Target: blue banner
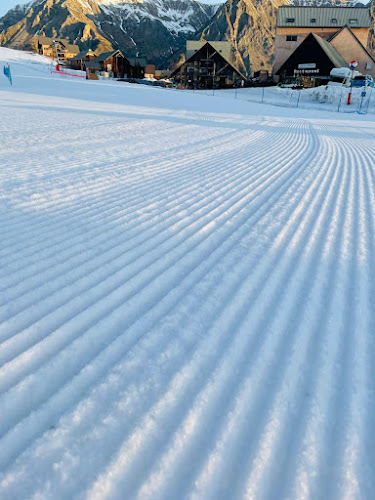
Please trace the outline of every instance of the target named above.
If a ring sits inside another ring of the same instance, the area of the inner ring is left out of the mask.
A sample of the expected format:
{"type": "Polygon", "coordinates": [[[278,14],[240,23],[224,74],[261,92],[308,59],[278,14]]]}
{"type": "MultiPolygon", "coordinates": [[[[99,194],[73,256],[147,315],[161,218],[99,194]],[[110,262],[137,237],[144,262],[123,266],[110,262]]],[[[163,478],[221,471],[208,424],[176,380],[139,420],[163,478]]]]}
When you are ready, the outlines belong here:
{"type": "Polygon", "coordinates": [[[6,67],[5,65],[3,70],[4,74],[8,79],[11,85],[12,85],[12,79],[10,67],[8,64],[6,67]]]}

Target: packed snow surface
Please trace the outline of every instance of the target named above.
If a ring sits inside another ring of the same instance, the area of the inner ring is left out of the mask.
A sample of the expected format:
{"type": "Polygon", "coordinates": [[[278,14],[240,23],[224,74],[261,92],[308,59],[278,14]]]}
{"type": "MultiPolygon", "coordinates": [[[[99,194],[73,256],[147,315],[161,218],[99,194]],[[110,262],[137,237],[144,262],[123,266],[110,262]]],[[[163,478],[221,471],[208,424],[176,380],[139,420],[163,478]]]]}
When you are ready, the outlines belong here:
{"type": "Polygon", "coordinates": [[[6,499],[185,499],[371,499],[375,490],[374,372],[375,232],[375,124],[372,117],[301,109],[294,110],[137,85],[63,79],[21,62],[12,64],[14,87],[0,74],[1,137],[0,260],[0,497],[6,499]]]}

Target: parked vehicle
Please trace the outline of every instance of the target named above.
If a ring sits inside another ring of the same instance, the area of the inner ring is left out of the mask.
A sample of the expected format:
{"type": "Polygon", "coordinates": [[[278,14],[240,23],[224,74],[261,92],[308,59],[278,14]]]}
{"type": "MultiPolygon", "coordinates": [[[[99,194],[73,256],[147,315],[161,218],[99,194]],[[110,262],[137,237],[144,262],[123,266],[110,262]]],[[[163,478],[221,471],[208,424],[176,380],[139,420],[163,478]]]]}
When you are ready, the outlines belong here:
{"type": "Polygon", "coordinates": [[[355,87],[374,87],[375,85],[374,79],[369,75],[357,75],[359,76],[355,76],[352,82],[352,86],[355,87]]]}
{"type": "Polygon", "coordinates": [[[330,73],[331,80],[328,83],[329,86],[341,86],[350,87],[353,77],[362,76],[358,71],[353,71],[347,67],[341,67],[339,68],[333,68],[330,73]]]}

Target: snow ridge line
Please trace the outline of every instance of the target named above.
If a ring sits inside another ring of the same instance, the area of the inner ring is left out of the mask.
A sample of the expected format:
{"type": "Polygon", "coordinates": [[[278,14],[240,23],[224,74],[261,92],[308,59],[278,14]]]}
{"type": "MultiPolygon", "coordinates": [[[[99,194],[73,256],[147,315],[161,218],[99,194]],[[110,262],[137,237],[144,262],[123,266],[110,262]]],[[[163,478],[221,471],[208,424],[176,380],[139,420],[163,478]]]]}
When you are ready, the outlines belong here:
{"type": "MultiPolygon", "coordinates": [[[[122,263],[120,268],[124,266],[123,265],[122,263]]],[[[181,229],[179,228],[178,228],[179,230],[181,229]]],[[[28,316],[29,318],[31,317],[29,316],[28,316]]]]}
{"type": "MultiPolygon", "coordinates": [[[[133,194],[131,199],[126,198],[127,209],[122,208],[119,214],[119,200],[115,200],[112,204],[107,202],[123,192],[123,187],[117,187],[109,192],[105,196],[101,195],[100,205],[95,210],[94,215],[100,214],[101,217],[100,222],[109,222],[116,223],[124,221],[128,216],[135,212],[141,211],[145,208],[151,205],[153,201],[158,199],[158,191],[162,186],[166,186],[168,190],[168,198],[165,200],[167,208],[169,204],[174,205],[176,210],[181,210],[181,205],[191,197],[189,189],[196,184],[195,178],[188,183],[183,182],[184,190],[181,192],[181,186],[175,186],[175,182],[167,185],[164,178],[158,182],[151,179],[150,183],[153,185],[155,193],[153,194],[154,198],[150,198],[142,199],[141,203],[137,197],[137,193],[133,194]],[[181,202],[180,204],[176,205],[175,198],[177,193],[181,193],[181,202]],[[137,205],[130,205],[132,198],[138,201],[137,205]],[[107,207],[104,212],[100,210],[103,207],[107,207]],[[104,217],[103,216],[107,211],[110,213],[104,217]],[[171,191],[169,188],[171,186],[175,189],[171,191]],[[172,202],[166,201],[169,197],[172,202]],[[187,194],[183,194],[185,190],[187,194]]],[[[82,224],[79,219],[77,225],[77,230],[71,233],[71,237],[75,236],[79,236],[77,244],[87,241],[92,241],[92,237],[97,231],[95,227],[82,235],[82,224]]],[[[53,256],[56,254],[56,248],[61,248],[61,243],[64,242],[63,235],[61,235],[61,228],[65,226],[61,223],[57,228],[47,233],[53,236],[55,232],[61,237],[53,242],[53,246],[49,250],[47,256],[53,256]]],[[[40,251],[40,243],[45,240],[37,241],[37,243],[28,247],[25,246],[21,251],[25,250],[28,254],[30,251],[30,256],[34,256],[35,252],[40,251]],[[33,246],[36,247],[33,252],[33,246]]],[[[150,219],[153,213],[157,215],[161,214],[158,205],[151,211],[149,211],[142,217],[150,223],[150,219]]],[[[82,216],[83,214],[79,213],[75,213],[72,215],[67,215],[65,219],[74,221],[74,219],[82,216]]],[[[32,234],[37,229],[46,232],[45,229],[49,229],[50,223],[46,226],[38,226],[32,228],[32,234]]],[[[139,226],[139,218],[127,227],[131,229],[139,226]]],[[[213,189],[215,185],[216,179],[210,181],[205,187],[213,189]]],[[[193,172],[187,168],[186,178],[191,179],[193,172]]],[[[200,161],[193,169],[199,170],[203,161],[200,161]]],[[[213,172],[216,170],[213,164],[208,173],[213,172]]],[[[205,194],[201,189],[200,195],[202,200],[205,194]]],[[[170,177],[174,178],[176,174],[172,172],[170,177]]],[[[228,153],[228,157],[232,157],[232,153],[228,153]]],[[[94,204],[90,203],[90,210],[94,204]]],[[[9,263],[11,261],[12,254],[10,255],[9,263]]],[[[56,211],[52,215],[57,216],[56,211]]],[[[92,224],[92,222],[89,218],[89,223],[92,224]]],[[[179,164],[183,165],[182,160],[179,164]]],[[[46,237],[46,241],[48,241],[48,237],[46,237]]],[[[190,164],[187,166],[191,168],[190,164]]],[[[256,134],[255,140],[258,135],[256,134]]],[[[179,163],[175,166],[178,167],[179,163]]],[[[218,175],[222,175],[219,172],[218,175]]],[[[17,256],[21,256],[18,253],[17,256]]],[[[6,263],[5,259],[3,262],[6,263]]],[[[242,144],[246,145],[247,143],[242,144]]]]}
{"type": "MultiPolygon", "coordinates": [[[[9,378],[11,371],[9,365],[3,368],[6,369],[7,373],[7,377],[9,378]]],[[[91,321],[91,323],[95,324],[97,320],[98,319],[92,318],[91,321]]],[[[26,337],[30,338],[30,333],[27,333],[26,337]]],[[[222,207],[221,209],[222,213],[224,210],[222,207]]],[[[38,331],[40,331],[40,325],[38,328],[38,331]]],[[[152,261],[154,261],[154,257],[153,256],[152,261]]],[[[98,318],[103,317],[101,313],[101,316],[98,318]]],[[[5,346],[3,344],[3,350],[5,346]]],[[[121,300],[123,300],[122,298],[121,300]]],[[[113,308],[113,305],[112,306],[113,308]]]]}
{"type": "MultiPolygon", "coordinates": [[[[232,150],[216,149],[215,134],[209,138],[207,155],[189,149],[189,169],[173,168],[178,154],[169,153],[148,176],[146,161],[137,166],[132,200],[125,213],[115,213],[122,196],[118,167],[112,167],[113,178],[97,177],[98,186],[77,183],[76,190],[85,196],[57,209],[66,222],[78,221],[77,209],[91,226],[82,236],[77,225],[72,238],[56,256],[59,267],[51,270],[53,249],[59,250],[57,241],[45,239],[23,262],[25,271],[46,242],[51,246],[24,283],[15,265],[4,270],[6,279],[11,271],[15,301],[4,310],[4,364],[0,371],[4,391],[0,397],[2,435],[0,439],[1,489],[10,497],[22,491],[47,499],[51,494],[50,484],[58,485],[61,496],[117,497],[125,491],[130,497],[163,498],[167,496],[275,498],[275,491],[283,497],[312,498],[327,490],[332,497],[365,496],[375,488],[371,447],[373,403],[371,382],[374,345],[372,341],[374,284],[375,175],[371,166],[373,149],[367,138],[350,139],[351,125],[339,130],[335,124],[322,127],[308,122],[286,120],[275,144],[269,123],[262,130],[259,143],[250,142],[248,131],[240,130],[232,150]],[[104,452],[94,454],[89,469],[76,459],[90,454],[97,446],[104,452]],[[81,242],[99,245],[98,254],[81,242]],[[42,282],[44,272],[55,288],[42,282]],[[86,310],[76,302],[85,295],[86,310]],[[112,223],[112,227],[98,235],[100,229],[112,223]],[[326,464],[337,466],[327,474],[326,464]],[[32,293],[37,294],[33,313],[32,293]],[[53,317],[54,307],[61,316],[53,317]]],[[[62,191],[55,190],[42,206],[45,212],[63,201],[62,191]]],[[[39,205],[36,199],[23,207],[31,211],[39,205]]],[[[36,224],[27,231],[32,237],[40,226],[36,224]]],[[[65,240],[73,233],[65,230],[65,240]]]]}

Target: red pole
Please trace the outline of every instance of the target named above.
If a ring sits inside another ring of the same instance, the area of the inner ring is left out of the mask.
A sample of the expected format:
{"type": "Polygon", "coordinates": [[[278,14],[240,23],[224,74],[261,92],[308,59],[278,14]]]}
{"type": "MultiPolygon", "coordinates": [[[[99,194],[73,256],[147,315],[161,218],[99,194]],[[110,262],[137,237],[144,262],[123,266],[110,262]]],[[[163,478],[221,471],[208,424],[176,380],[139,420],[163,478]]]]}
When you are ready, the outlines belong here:
{"type": "Polygon", "coordinates": [[[352,72],[351,80],[350,84],[350,88],[347,101],[347,105],[350,105],[351,103],[352,87],[352,83],[354,76],[354,68],[355,67],[351,66],[352,72]]]}

